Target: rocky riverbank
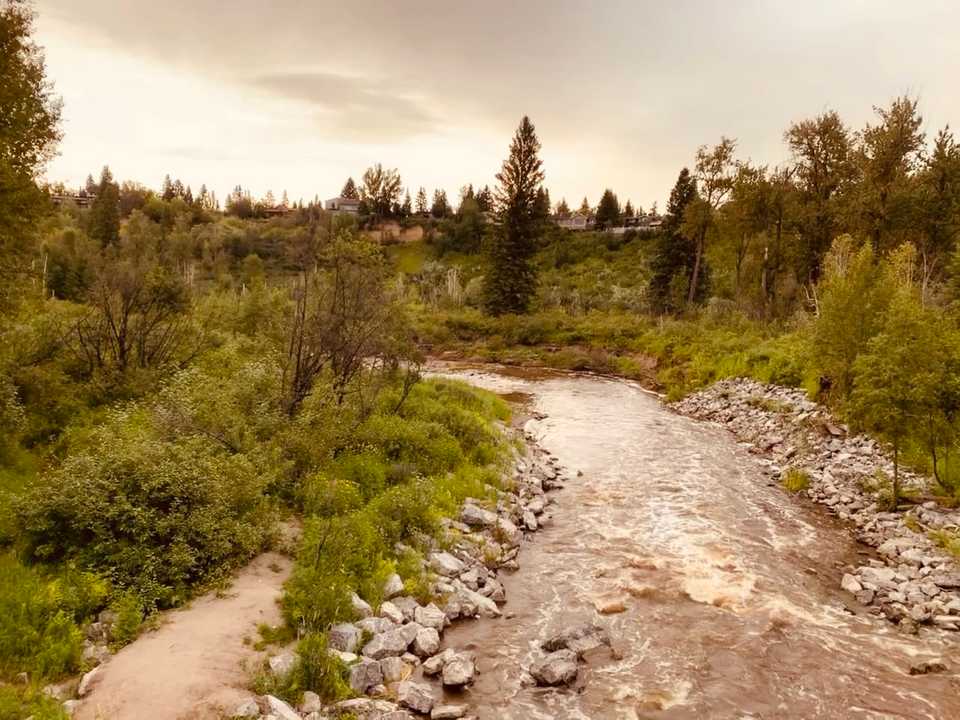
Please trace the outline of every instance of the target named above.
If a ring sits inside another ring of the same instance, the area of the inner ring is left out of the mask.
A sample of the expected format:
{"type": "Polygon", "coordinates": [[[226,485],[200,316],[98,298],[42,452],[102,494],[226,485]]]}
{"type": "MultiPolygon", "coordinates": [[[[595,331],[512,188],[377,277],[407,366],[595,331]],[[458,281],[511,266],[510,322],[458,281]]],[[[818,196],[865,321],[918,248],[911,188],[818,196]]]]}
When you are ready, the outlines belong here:
{"type": "MultiPolygon", "coordinates": [[[[512,484],[508,490],[496,492],[496,504],[469,498],[463,505],[458,518],[445,520],[445,535],[424,560],[425,568],[434,578],[432,590],[437,600],[424,605],[405,593],[401,577],[391,576],[384,587],[384,600],[375,611],[361,596],[352,597],[358,621],[333,626],[329,634],[330,652],[336,654],[348,668],[350,685],[358,697],[325,707],[314,693],[307,692],[297,708],[270,695],[251,698],[234,709],[232,717],[272,720],[323,720],[349,714],[361,720],[409,720],[422,715],[436,720],[472,717],[467,703],[443,703],[444,693],[469,687],[480,670],[471,652],[451,647],[442,648],[444,630],[452,623],[471,619],[501,617],[506,594],[498,575],[518,569],[523,539],[549,522],[550,493],[562,487],[564,475],[556,459],[536,444],[534,436],[523,431],[527,452],[516,456],[512,470],[512,484]]],[[[565,649],[572,658],[547,655],[530,670],[534,681],[543,684],[564,684],[576,678],[578,655],[565,649]]],[[[292,651],[283,651],[269,660],[270,671],[279,675],[292,671],[296,658],[292,651]]]]}
{"type": "Polygon", "coordinates": [[[823,407],[809,400],[802,391],[764,384],[745,379],[723,380],[672,405],[678,413],[724,426],[758,455],[772,481],[789,485],[852,525],[858,539],[877,550],[876,557],[842,574],[841,585],[872,613],[885,617],[910,633],[922,628],[950,631],[960,630],[960,568],[955,557],[940,546],[960,528],[960,512],[928,500],[929,479],[901,470],[903,493],[917,501],[902,503],[894,513],[883,510],[882,496],[893,471],[892,459],[881,445],[869,437],[852,434],[823,407]]]}

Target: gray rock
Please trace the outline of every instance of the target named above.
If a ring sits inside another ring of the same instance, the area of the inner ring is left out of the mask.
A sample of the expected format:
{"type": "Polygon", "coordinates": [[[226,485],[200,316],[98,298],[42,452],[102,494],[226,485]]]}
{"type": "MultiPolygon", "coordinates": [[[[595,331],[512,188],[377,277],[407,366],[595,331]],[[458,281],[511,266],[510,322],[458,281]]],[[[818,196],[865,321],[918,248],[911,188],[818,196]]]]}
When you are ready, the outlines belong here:
{"type": "Polygon", "coordinates": [[[79,684],[77,692],[78,697],[83,698],[90,692],[98,680],[101,669],[101,665],[83,675],[79,684]]]}
{"type": "Polygon", "coordinates": [[[452,555],[446,552],[432,553],[430,559],[430,567],[439,574],[448,577],[457,577],[464,569],[464,563],[452,555]]]}
{"type": "Polygon", "coordinates": [[[448,648],[441,653],[428,659],[423,662],[422,668],[424,676],[434,676],[441,673],[445,664],[456,655],[454,649],[448,648]]]}
{"type": "Polygon", "coordinates": [[[449,658],[443,665],[442,674],[442,682],[445,687],[462,687],[472,682],[476,674],[476,667],[473,657],[465,653],[458,653],[449,658]]]}
{"type": "Polygon", "coordinates": [[[305,691],[301,702],[300,709],[301,712],[307,714],[315,712],[319,712],[322,708],[322,703],[319,695],[311,691],[305,691]]]}
{"type": "Polygon", "coordinates": [[[433,708],[430,716],[432,720],[458,720],[466,715],[469,708],[465,705],[438,705],[433,708]]]}
{"type": "Polygon", "coordinates": [[[408,681],[404,681],[399,684],[397,688],[397,701],[401,706],[422,714],[429,714],[433,707],[434,701],[430,687],[426,685],[408,681]]]}
{"type": "Polygon", "coordinates": [[[411,622],[402,626],[399,630],[408,644],[412,643],[423,626],[416,622],[411,622]]]}
{"type": "Polygon", "coordinates": [[[440,639],[439,634],[435,628],[429,627],[423,627],[417,634],[413,641],[412,648],[414,653],[419,657],[424,658],[432,656],[439,651],[440,643],[440,639]]]}
{"type": "Polygon", "coordinates": [[[300,720],[299,714],[288,704],[284,701],[271,695],[266,695],[265,699],[269,712],[275,716],[279,720],[300,720]]]}
{"type": "Polygon", "coordinates": [[[411,666],[400,657],[389,657],[380,660],[380,664],[383,681],[388,684],[404,680],[411,674],[412,670],[411,666]]]}
{"type": "Polygon", "coordinates": [[[518,529],[514,523],[507,519],[500,517],[497,522],[497,532],[502,538],[504,543],[514,546],[519,545],[522,540],[522,532],[518,529]]]}
{"type": "Polygon", "coordinates": [[[352,624],[345,623],[332,626],[328,633],[328,647],[347,653],[353,653],[357,649],[357,645],[360,639],[361,630],[352,624]]]}
{"type": "Polygon", "coordinates": [[[859,581],[851,574],[844,574],[841,581],[841,588],[846,591],[855,594],[863,590],[863,588],[859,581]]]}
{"type": "Polygon", "coordinates": [[[66,701],[62,703],[62,708],[64,712],[68,717],[72,717],[80,706],[80,700],[71,699],[66,701]]]}
{"type": "Polygon", "coordinates": [[[358,617],[365,618],[372,616],[372,607],[355,593],[352,593],[351,600],[352,607],[358,617]]]}
{"type": "Polygon", "coordinates": [[[336,703],[333,708],[336,716],[351,714],[355,716],[360,720],[383,720],[391,713],[398,711],[397,705],[389,701],[366,698],[354,698],[336,703]]]}
{"type": "Polygon", "coordinates": [[[392,599],[391,601],[393,605],[400,609],[406,621],[414,620],[416,608],[420,607],[419,603],[414,598],[407,596],[400,596],[392,599]]]}
{"type": "Polygon", "coordinates": [[[369,617],[358,621],[355,624],[360,630],[375,635],[390,631],[396,628],[396,624],[386,618],[378,617],[369,617]]]}
{"type": "Polygon", "coordinates": [[[946,672],[947,668],[946,664],[941,660],[929,660],[916,663],[911,666],[909,671],[910,675],[921,675],[946,672]]]}
{"type": "Polygon", "coordinates": [[[398,574],[394,573],[389,576],[384,587],[384,597],[389,600],[402,594],[404,590],[404,585],[402,580],[398,574]]]}
{"type": "Polygon", "coordinates": [[[398,656],[403,654],[411,641],[407,639],[406,635],[402,628],[397,629],[375,635],[363,648],[362,654],[375,660],[379,660],[391,656],[398,656]]]}
{"type": "Polygon", "coordinates": [[[350,669],[349,682],[351,688],[358,693],[365,693],[369,689],[383,682],[383,675],[380,663],[363,657],[360,662],[354,665],[350,669]]]}
{"type": "Polygon", "coordinates": [[[461,512],[461,521],[468,525],[476,527],[491,527],[496,524],[498,517],[495,513],[472,504],[465,504],[461,512]]]}
{"type": "Polygon", "coordinates": [[[431,602],[427,607],[418,607],[415,611],[414,618],[416,622],[425,627],[433,628],[441,632],[447,623],[446,614],[431,602]]]}
{"type": "Polygon", "coordinates": [[[537,531],[539,525],[536,516],[532,511],[528,509],[523,514],[523,523],[526,528],[531,531],[537,531]]]}
{"type": "Polygon", "coordinates": [[[533,664],[530,669],[530,673],[538,685],[545,686],[554,686],[570,684],[576,679],[578,673],[577,654],[571,650],[563,649],[551,653],[533,664]]]}
{"type": "Polygon", "coordinates": [[[293,651],[285,650],[274,656],[269,658],[268,662],[271,673],[278,678],[286,678],[293,670],[297,661],[297,656],[293,651]]]}
{"type": "Polygon", "coordinates": [[[587,622],[571,626],[553,634],[541,643],[542,649],[549,653],[565,649],[572,650],[577,656],[604,645],[610,646],[610,640],[606,631],[602,626],[592,622],[587,622]]]}
{"type": "Polygon", "coordinates": [[[403,612],[398,607],[388,600],[382,603],[380,607],[380,615],[385,618],[398,625],[403,623],[405,619],[403,612]]]}

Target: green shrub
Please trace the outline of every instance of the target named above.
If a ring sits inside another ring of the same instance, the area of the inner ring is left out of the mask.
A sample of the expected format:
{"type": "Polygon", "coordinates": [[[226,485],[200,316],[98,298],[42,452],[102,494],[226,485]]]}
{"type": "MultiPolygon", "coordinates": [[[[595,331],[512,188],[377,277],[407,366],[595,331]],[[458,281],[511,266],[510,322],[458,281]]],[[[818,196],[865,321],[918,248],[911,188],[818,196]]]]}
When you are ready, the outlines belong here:
{"type": "Polygon", "coordinates": [[[0,555],[0,678],[9,678],[25,670],[33,679],[56,678],[79,669],[84,637],[77,626],[101,605],[106,594],[105,584],[96,576],[70,571],[59,576],[23,566],[10,554],[0,555]]]}
{"type": "Polygon", "coordinates": [[[143,605],[141,599],[133,593],[123,593],[111,606],[116,618],[112,627],[113,643],[119,648],[133,641],[137,636],[143,623],[143,605]]]}
{"type": "Polygon", "coordinates": [[[31,557],[47,561],[76,561],[80,566],[101,571],[119,588],[137,591],[148,610],[152,605],[170,606],[182,601],[191,588],[251,556],[264,545],[268,515],[262,493],[264,480],[244,454],[231,454],[210,440],[190,437],[171,442],[156,439],[145,419],[136,412],[119,412],[96,434],[89,446],[70,455],[58,469],[42,478],[18,503],[23,537],[31,557]]]}
{"type": "Polygon", "coordinates": [[[781,479],[782,486],[789,492],[798,493],[808,488],[810,483],[810,478],[808,473],[803,470],[796,468],[788,468],[781,479]]]}

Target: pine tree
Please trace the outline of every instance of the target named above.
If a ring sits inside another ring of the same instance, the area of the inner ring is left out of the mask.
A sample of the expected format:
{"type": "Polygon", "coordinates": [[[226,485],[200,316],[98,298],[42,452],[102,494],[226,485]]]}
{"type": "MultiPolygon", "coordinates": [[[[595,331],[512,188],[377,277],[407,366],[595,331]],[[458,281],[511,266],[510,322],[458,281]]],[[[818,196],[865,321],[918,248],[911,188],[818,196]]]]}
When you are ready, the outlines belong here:
{"type": "Polygon", "coordinates": [[[442,219],[447,217],[450,213],[450,208],[445,191],[440,189],[434,191],[433,202],[431,209],[431,215],[437,219],[442,219]]]}
{"type": "Polygon", "coordinates": [[[586,196],[583,199],[583,200],[579,209],[579,213],[585,216],[589,217],[592,213],[592,209],[590,205],[586,196]]]}
{"type": "Polygon", "coordinates": [[[629,198],[623,209],[623,218],[635,218],[636,213],[629,198]]]}
{"type": "MultiPolygon", "coordinates": [[[[693,242],[682,233],[684,215],[688,207],[697,197],[696,181],[692,177],[688,169],[684,168],[680,173],[669,198],[668,213],[657,241],[651,263],[652,275],[649,286],[651,303],[657,311],[679,311],[685,303],[696,254],[696,248],[693,242]]],[[[701,273],[701,282],[706,283],[706,273],[701,273]]]]}
{"type": "Polygon", "coordinates": [[[349,177],[342,189],[340,195],[342,198],[355,200],[359,199],[359,193],[355,183],[352,177],[349,177]]]}
{"type": "Polygon", "coordinates": [[[616,195],[611,189],[607,188],[603,193],[597,209],[596,222],[598,228],[603,229],[617,225],[620,218],[620,207],[618,199],[616,195]]]}
{"type": "Polygon", "coordinates": [[[405,218],[409,217],[412,213],[412,203],[409,191],[408,189],[405,193],[404,200],[401,207],[401,215],[405,218]]]}
{"type": "Polygon", "coordinates": [[[564,197],[556,206],[556,215],[561,218],[570,216],[570,209],[564,197]]]}
{"type": "Polygon", "coordinates": [[[427,196],[424,187],[421,186],[417,192],[416,201],[416,210],[417,214],[422,215],[427,213],[427,196]]]}
{"type": "Polygon", "coordinates": [[[494,202],[492,193],[489,187],[485,185],[483,189],[477,193],[476,198],[479,210],[482,212],[489,212],[493,211],[494,202]]]}
{"type": "Polygon", "coordinates": [[[175,195],[172,179],[168,173],[164,178],[162,185],[161,192],[162,200],[167,201],[172,200],[175,195]]]}
{"type": "Polygon", "coordinates": [[[98,185],[91,174],[88,174],[85,184],[84,191],[87,196],[92,196],[96,195],[98,185]]]}
{"type": "Polygon", "coordinates": [[[97,187],[96,198],[91,206],[89,221],[89,233],[90,237],[100,242],[102,246],[116,245],[119,241],[120,216],[119,199],[119,187],[114,181],[109,167],[104,166],[99,184],[97,187]]]}
{"type": "Polygon", "coordinates": [[[535,290],[536,280],[532,259],[536,248],[536,237],[540,227],[538,198],[542,201],[545,195],[541,193],[544,176],[539,153],[541,147],[534,128],[528,117],[524,116],[511,143],[509,156],[497,176],[499,183],[496,195],[500,224],[488,251],[488,268],[484,282],[485,307],[493,316],[508,313],[523,313],[528,310],[535,290]]]}

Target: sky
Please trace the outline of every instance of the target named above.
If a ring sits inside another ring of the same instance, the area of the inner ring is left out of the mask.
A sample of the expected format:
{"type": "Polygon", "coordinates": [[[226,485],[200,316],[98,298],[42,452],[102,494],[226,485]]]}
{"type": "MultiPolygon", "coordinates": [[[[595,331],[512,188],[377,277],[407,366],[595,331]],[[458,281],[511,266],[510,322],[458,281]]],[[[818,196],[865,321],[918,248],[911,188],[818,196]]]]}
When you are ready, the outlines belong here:
{"type": "Polygon", "coordinates": [[[738,140],[738,158],[775,165],[788,159],[782,136],[789,124],[834,108],[852,127],[863,127],[878,106],[904,93],[919,97],[928,136],[951,120],[960,123],[960,43],[956,43],[960,4],[952,0],[906,3],[901,0],[711,1],[524,0],[475,2],[276,0],[149,0],[35,0],[37,42],[45,48],[48,75],[64,102],[64,139],[46,177],[77,186],[107,163],[116,177],[158,187],[166,173],[197,189],[203,182],[222,199],[239,183],[259,197],[270,189],[278,199],[285,189],[291,200],[335,197],[348,176],[358,177],[374,162],[398,169],[407,187],[444,188],[453,200],[464,184],[493,184],[521,116],[529,114],[540,136],[546,183],[553,200],[597,202],[605,187],[647,209],[655,200],[661,209],[681,167],[691,164],[697,147],[727,136],[738,140]]]}

